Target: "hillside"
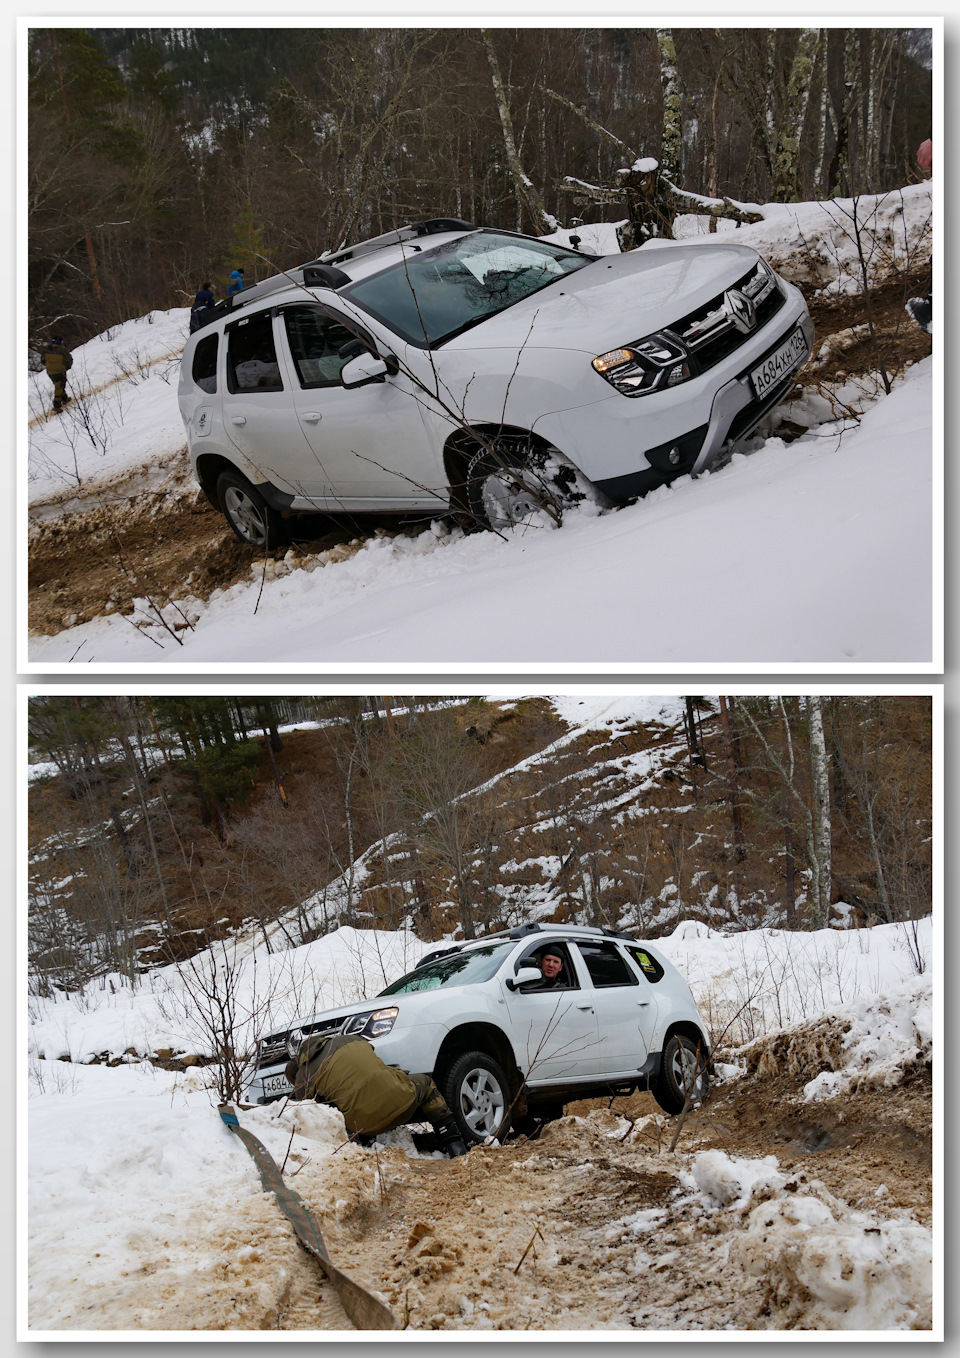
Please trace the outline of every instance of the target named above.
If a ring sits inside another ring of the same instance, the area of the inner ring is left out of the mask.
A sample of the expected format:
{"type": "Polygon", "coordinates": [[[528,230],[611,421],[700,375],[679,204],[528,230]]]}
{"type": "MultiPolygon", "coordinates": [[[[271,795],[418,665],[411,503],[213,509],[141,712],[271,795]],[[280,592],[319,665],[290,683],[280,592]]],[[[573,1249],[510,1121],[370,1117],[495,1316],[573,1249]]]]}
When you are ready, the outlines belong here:
{"type": "MultiPolygon", "coordinates": [[[[60,418],[45,418],[49,384],[36,374],[29,379],[29,627],[23,668],[203,665],[210,671],[241,663],[255,671],[280,664],[515,664],[587,669],[601,663],[660,665],[674,672],[685,664],[929,662],[934,658],[930,581],[939,542],[932,526],[934,365],[929,339],[903,313],[903,297],[929,286],[931,195],[925,183],[872,199],[761,205],[763,220],[736,233],[805,291],[818,327],[817,348],[791,400],[776,409],[726,465],[695,481],[686,477],[613,514],[569,513],[560,529],[539,525],[501,537],[464,531],[450,520],[316,515],[305,520],[297,541],[284,552],[254,558],[196,488],[187,463],[176,395],[178,356],[186,333],[186,310],[152,311],[95,337],[77,350],[73,381],[79,399],[60,418]],[[865,231],[870,258],[861,266],[855,239],[865,231]],[[653,588],[668,562],[669,588],[653,588]]],[[[584,227],[585,247],[610,254],[618,249],[613,223],[584,227]]],[[[684,242],[715,242],[702,217],[677,219],[684,242]]]]}
{"type": "MultiPolygon", "coordinates": [[[[657,938],[690,917],[720,929],[797,924],[811,910],[802,812],[785,809],[773,753],[789,737],[802,749],[806,726],[793,698],[781,710],[761,700],[694,699],[695,747],[691,749],[685,699],[566,697],[413,702],[383,699],[357,723],[355,705],[300,700],[301,720],[281,728],[282,748],[273,753],[256,729],[217,773],[215,743],[199,762],[184,758],[172,726],[159,741],[152,728],[166,712],[152,699],[125,717],[142,741],[143,782],[116,742],[114,715],[103,711],[102,757],[72,783],[52,765],[35,765],[30,794],[32,964],[41,984],[70,985],[109,971],[134,975],[240,929],[276,939],[282,949],[320,935],[338,923],[414,929],[425,942],[471,926],[479,933],[540,917],[629,928],[657,938]]],[[[832,906],[838,924],[917,917],[930,909],[931,716],[923,698],[837,699],[826,708],[834,769],[832,906]],[[866,809],[881,840],[871,850],[866,809]]],[[[85,720],[92,721],[104,704],[91,703],[85,720]]],[[[76,715],[75,700],[67,698],[64,717],[76,715]]],[[[186,726],[188,712],[166,718],[186,726]]]]}

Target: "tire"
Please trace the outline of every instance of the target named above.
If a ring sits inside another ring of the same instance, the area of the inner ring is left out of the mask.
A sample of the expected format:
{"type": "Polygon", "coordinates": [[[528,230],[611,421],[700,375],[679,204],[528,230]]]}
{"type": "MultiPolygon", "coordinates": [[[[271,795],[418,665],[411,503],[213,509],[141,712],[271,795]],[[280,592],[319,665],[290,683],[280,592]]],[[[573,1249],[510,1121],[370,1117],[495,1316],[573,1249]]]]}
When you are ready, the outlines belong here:
{"type": "Polygon", "coordinates": [[[280,547],[286,540],[285,526],[279,516],[267,503],[259,492],[239,472],[225,471],[219,475],[216,486],[217,498],[221,510],[237,538],[247,545],[260,550],[269,551],[280,547]]]}
{"type": "Polygon", "coordinates": [[[706,1094],[709,1082],[707,1073],[705,1048],[695,1043],[687,1035],[675,1034],[668,1039],[662,1054],[661,1070],[657,1080],[651,1084],[651,1090],[657,1102],[664,1111],[672,1115],[679,1114],[683,1110],[689,1081],[696,1075],[692,1092],[696,1102],[701,1102],[706,1094]],[[697,1073],[698,1062],[704,1067],[697,1073]]]}
{"type": "Polygon", "coordinates": [[[587,497],[578,484],[580,479],[574,469],[560,460],[557,451],[549,446],[538,448],[522,438],[501,438],[489,447],[478,450],[468,462],[466,481],[466,499],[472,519],[482,527],[500,532],[519,527],[541,527],[552,519],[559,523],[564,508],[587,497]]]}
{"type": "Polygon", "coordinates": [[[511,1099],[509,1084],[500,1064],[485,1052],[471,1051],[460,1056],[450,1068],[443,1083],[443,1093],[467,1145],[483,1141],[489,1136],[504,1137],[509,1125],[509,1110],[511,1099]]]}

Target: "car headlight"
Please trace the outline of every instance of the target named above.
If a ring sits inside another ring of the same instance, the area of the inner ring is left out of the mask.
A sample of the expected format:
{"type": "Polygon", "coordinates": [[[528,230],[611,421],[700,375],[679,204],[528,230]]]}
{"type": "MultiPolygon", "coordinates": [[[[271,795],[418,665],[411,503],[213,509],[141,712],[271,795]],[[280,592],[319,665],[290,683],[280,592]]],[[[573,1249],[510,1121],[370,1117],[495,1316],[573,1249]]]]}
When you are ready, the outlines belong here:
{"type": "Polygon", "coordinates": [[[374,1011],[356,1015],[349,1019],[343,1029],[344,1034],[359,1034],[370,1037],[375,1037],[385,1035],[391,1031],[398,1015],[399,1010],[396,1006],[392,1006],[374,1011]]]}
{"type": "Polygon", "coordinates": [[[658,332],[622,348],[609,351],[594,358],[591,363],[595,370],[625,396],[636,397],[675,386],[694,376],[687,352],[675,337],[664,332],[658,332]]]}

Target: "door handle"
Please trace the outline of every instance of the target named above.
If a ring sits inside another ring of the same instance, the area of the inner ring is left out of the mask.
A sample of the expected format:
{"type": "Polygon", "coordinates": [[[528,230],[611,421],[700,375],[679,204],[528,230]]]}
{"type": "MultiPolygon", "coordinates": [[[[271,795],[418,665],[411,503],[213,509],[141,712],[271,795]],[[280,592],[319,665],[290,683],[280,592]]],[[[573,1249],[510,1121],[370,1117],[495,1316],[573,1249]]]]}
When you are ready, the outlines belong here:
{"type": "Polygon", "coordinates": [[[302,417],[306,422],[315,423],[322,419],[322,414],[319,412],[312,412],[304,412],[302,417]]]}
{"type": "Polygon", "coordinates": [[[637,1003],[639,1007],[648,1007],[651,1002],[646,1000],[638,1000],[637,1003]]]}
{"type": "Polygon", "coordinates": [[[234,425],[243,426],[246,422],[246,418],[243,416],[233,416],[232,418],[232,422],[234,425]]]}
{"type": "Polygon", "coordinates": [[[576,1006],[579,1010],[592,1012],[594,1007],[588,1004],[578,1005],[576,1006]]]}

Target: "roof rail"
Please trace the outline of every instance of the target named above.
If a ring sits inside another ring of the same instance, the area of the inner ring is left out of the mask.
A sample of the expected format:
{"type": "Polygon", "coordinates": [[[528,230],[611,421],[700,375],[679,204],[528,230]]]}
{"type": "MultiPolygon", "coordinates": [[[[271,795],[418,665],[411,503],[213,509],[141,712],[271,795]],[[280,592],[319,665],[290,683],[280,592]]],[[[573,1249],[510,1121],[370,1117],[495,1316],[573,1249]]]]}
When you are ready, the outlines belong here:
{"type": "Polygon", "coordinates": [[[434,218],[404,225],[376,237],[320,255],[318,262],[327,264],[344,262],[406,241],[429,235],[450,231],[474,231],[479,229],[476,225],[456,218],[434,218]]]}

